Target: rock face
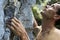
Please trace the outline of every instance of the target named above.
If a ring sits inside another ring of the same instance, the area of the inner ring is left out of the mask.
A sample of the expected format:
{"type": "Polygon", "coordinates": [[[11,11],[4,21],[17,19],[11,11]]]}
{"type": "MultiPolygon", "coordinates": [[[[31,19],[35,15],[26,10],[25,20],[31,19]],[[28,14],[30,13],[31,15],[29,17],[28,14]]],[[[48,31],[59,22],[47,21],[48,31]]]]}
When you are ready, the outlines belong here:
{"type": "MultiPolygon", "coordinates": [[[[6,23],[8,19],[14,17],[14,13],[15,13],[15,6],[14,6],[14,3],[12,2],[10,3],[9,4],[7,3],[4,8],[4,21],[5,21],[5,23],[6,23]],[[8,5],[7,4],[8,4],[8,5]]],[[[4,40],[10,40],[10,31],[9,28],[7,28],[6,24],[5,24],[5,34],[4,34],[4,40]]],[[[8,2],[8,1],[7,1],[8,2]]]]}
{"type": "Polygon", "coordinates": [[[32,37],[31,40],[33,40],[33,36],[32,32],[33,26],[33,22],[34,18],[33,20],[33,14],[31,8],[30,9],[29,5],[23,5],[22,7],[21,5],[20,13],[16,16],[20,16],[17,18],[22,22],[23,26],[27,29],[25,30],[30,30],[28,31],[27,31],[30,37],[32,37]]]}
{"type": "Polygon", "coordinates": [[[4,6],[6,3],[5,4],[3,3],[7,1],[8,0],[4,1],[6,0],[0,0],[0,40],[4,40],[2,39],[5,33],[4,24],[4,9],[3,11],[4,6]]]}
{"type": "Polygon", "coordinates": [[[20,8],[21,6],[20,11],[20,13],[19,11],[17,18],[18,16],[20,21],[21,19],[23,26],[24,24],[25,28],[32,28],[33,24],[33,19],[34,21],[33,17],[33,13],[31,9],[31,6],[35,4],[36,2],[36,0],[20,0],[21,4],[20,8]]]}
{"type": "Polygon", "coordinates": [[[21,4],[20,8],[21,6],[20,11],[17,15],[18,18],[22,23],[26,29],[28,34],[30,38],[30,40],[34,40],[34,37],[32,32],[33,30],[32,31],[33,27],[34,18],[33,13],[31,9],[31,8],[36,2],[36,0],[21,0],[21,2],[20,0],[21,4]]]}
{"type": "MultiPolygon", "coordinates": [[[[28,34],[30,38],[30,40],[33,40],[34,39],[32,31],[33,31],[32,28],[33,30],[33,26],[34,18],[33,13],[31,9],[31,8],[36,2],[36,0],[18,0],[20,1],[16,0],[0,0],[0,16],[1,14],[0,19],[0,27],[1,25],[0,30],[0,40],[5,40],[9,40],[10,32],[10,30],[4,26],[4,24],[5,26],[4,21],[6,22],[7,19],[14,16],[18,18],[22,23],[26,29],[28,34]],[[4,30],[5,28],[5,32],[4,30]],[[7,4],[8,4],[8,5],[7,6],[7,4]],[[3,10],[4,9],[6,10],[3,10]],[[3,21],[3,19],[4,19],[4,20],[3,21]],[[2,39],[2,38],[3,38],[4,39],[2,39]]],[[[17,40],[18,40],[18,39],[17,38],[17,40]]]]}

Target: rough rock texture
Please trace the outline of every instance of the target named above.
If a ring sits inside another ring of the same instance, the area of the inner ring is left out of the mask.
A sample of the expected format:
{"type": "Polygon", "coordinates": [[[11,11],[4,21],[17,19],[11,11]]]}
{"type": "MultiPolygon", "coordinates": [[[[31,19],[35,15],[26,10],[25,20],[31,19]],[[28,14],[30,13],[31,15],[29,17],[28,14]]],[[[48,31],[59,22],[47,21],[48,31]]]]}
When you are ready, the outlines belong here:
{"type": "MultiPolygon", "coordinates": [[[[7,26],[3,26],[6,24],[3,24],[7,21],[6,20],[14,16],[18,18],[22,23],[26,29],[28,34],[30,38],[30,40],[33,40],[34,39],[32,31],[33,31],[32,28],[33,30],[33,26],[34,18],[33,13],[31,9],[31,8],[36,2],[36,0],[18,0],[20,1],[16,0],[0,0],[0,27],[1,25],[0,30],[0,40],[9,40],[10,32],[11,31],[7,28],[5,27],[7,26]],[[4,10],[3,11],[3,9],[4,9],[4,10]]],[[[14,38],[14,40],[15,40],[15,39],[14,38]]],[[[17,40],[18,40],[18,39],[17,38],[17,40]]]]}
{"type": "MultiPolygon", "coordinates": [[[[17,14],[19,10],[18,11],[19,7],[18,2],[14,0],[15,1],[12,0],[8,0],[10,1],[6,1],[9,2],[5,5],[4,9],[4,13],[5,17],[4,16],[5,22],[6,24],[7,20],[15,16],[16,12],[17,14]]],[[[7,28],[5,28],[5,31],[4,40],[9,40],[11,39],[9,38],[11,33],[11,31],[7,28]],[[7,38],[8,38],[8,39],[7,39],[7,38]]],[[[6,27],[6,26],[5,25],[5,27],[6,27]]],[[[14,38],[13,37],[13,39],[14,39],[14,38]]]]}
{"type": "Polygon", "coordinates": [[[0,40],[2,40],[5,30],[4,32],[4,19],[3,21],[4,17],[4,13],[3,8],[3,4],[5,0],[0,0],[0,40]]]}
{"type": "MultiPolygon", "coordinates": [[[[9,36],[10,37],[10,31],[9,28],[7,28],[6,23],[8,19],[14,16],[14,13],[15,13],[15,6],[12,4],[13,2],[10,3],[9,4],[8,3],[5,5],[5,7],[4,7],[5,34],[4,34],[4,40],[10,40],[9,36]],[[8,4],[8,5],[7,5],[8,4]]],[[[7,1],[8,2],[8,1],[7,1]]]]}
{"type": "Polygon", "coordinates": [[[32,28],[33,30],[33,26],[34,18],[33,13],[31,9],[31,8],[36,2],[36,0],[21,0],[21,6],[19,14],[18,12],[19,17],[18,15],[19,18],[17,19],[21,20],[22,23],[25,27],[30,38],[30,40],[33,40],[34,38],[32,31],[33,31],[32,28]]]}

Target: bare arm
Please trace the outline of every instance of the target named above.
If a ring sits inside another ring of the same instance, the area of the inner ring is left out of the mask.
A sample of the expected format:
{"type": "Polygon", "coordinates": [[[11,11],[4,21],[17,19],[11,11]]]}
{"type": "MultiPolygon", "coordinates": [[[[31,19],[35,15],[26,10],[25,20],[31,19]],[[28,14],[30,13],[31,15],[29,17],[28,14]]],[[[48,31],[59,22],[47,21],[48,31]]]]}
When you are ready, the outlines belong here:
{"type": "Polygon", "coordinates": [[[33,29],[33,33],[36,38],[37,34],[41,31],[41,26],[38,26],[38,24],[36,20],[34,18],[33,29]]]}
{"type": "Polygon", "coordinates": [[[36,28],[37,28],[38,24],[36,20],[35,21],[35,17],[34,20],[33,27],[36,28]]]}

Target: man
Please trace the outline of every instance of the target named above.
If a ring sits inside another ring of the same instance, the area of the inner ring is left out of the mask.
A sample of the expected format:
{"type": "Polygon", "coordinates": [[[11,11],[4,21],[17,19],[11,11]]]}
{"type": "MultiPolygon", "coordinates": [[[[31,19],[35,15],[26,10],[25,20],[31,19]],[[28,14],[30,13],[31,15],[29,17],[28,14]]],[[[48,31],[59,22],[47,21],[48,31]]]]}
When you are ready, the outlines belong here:
{"type": "MultiPolygon", "coordinates": [[[[56,28],[55,27],[55,21],[59,20],[60,18],[60,11],[59,13],[60,9],[60,4],[56,3],[50,6],[47,6],[43,11],[42,13],[41,13],[43,17],[42,22],[42,31],[38,33],[37,38],[34,40],[60,40],[60,30],[56,28]]],[[[21,23],[20,21],[19,23],[19,19],[18,21],[15,17],[10,20],[11,22],[12,23],[8,23],[7,26],[17,35],[22,39],[20,40],[29,40],[29,38],[26,31],[25,30],[25,29],[21,23]]]]}
{"type": "Polygon", "coordinates": [[[43,17],[42,24],[42,29],[41,33],[39,33],[36,39],[37,40],[60,40],[60,30],[55,27],[55,21],[59,20],[60,18],[60,4],[54,3],[56,4],[50,5],[52,6],[47,6],[43,11],[42,13],[41,13],[43,17]]]}

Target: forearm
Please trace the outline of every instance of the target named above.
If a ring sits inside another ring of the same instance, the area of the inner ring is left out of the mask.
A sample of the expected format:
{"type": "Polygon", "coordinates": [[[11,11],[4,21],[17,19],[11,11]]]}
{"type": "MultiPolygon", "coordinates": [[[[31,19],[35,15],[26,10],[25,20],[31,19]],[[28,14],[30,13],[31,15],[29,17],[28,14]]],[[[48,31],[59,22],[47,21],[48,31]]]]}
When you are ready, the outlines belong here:
{"type": "Polygon", "coordinates": [[[36,21],[34,17],[34,21],[33,26],[35,29],[38,25],[37,21],[36,21]]]}
{"type": "Polygon", "coordinates": [[[28,35],[26,34],[28,33],[25,33],[21,35],[20,38],[22,40],[30,40],[28,35]]]}
{"type": "Polygon", "coordinates": [[[37,26],[37,27],[33,29],[33,33],[35,37],[36,37],[39,32],[41,32],[42,28],[41,26],[37,26]]]}

